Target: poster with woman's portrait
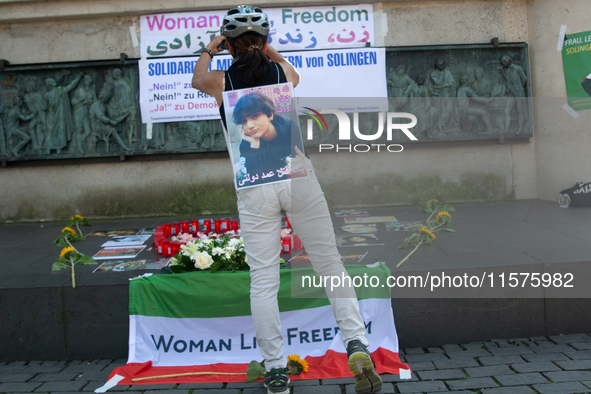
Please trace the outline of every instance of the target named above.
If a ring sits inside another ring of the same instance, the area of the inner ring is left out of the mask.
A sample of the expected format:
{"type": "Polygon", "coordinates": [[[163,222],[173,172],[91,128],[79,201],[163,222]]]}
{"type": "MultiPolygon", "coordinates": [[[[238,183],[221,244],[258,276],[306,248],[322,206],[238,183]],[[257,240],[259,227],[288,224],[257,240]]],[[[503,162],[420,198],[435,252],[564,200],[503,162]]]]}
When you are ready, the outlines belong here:
{"type": "Polygon", "coordinates": [[[307,175],[302,137],[293,96],[293,87],[291,83],[278,84],[223,92],[223,99],[227,128],[227,143],[234,171],[235,189],[240,189],[289,180],[307,175]]]}

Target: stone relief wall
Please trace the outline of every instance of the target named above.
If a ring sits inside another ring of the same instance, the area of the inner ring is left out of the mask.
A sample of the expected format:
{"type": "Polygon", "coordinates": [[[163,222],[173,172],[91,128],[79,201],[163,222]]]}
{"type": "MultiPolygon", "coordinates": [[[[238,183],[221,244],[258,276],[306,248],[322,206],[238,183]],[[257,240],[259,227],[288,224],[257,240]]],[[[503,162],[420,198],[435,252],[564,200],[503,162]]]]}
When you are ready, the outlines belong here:
{"type": "MultiPolygon", "coordinates": [[[[12,67],[0,71],[0,156],[8,161],[116,156],[122,152],[127,155],[221,151],[227,150],[219,120],[153,124],[152,139],[146,138],[146,128],[140,120],[137,64],[113,62],[109,65],[86,63],[80,65],[12,67]]],[[[417,117],[417,125],[411,130],[420,142],[457,141],[508,138],[532,138],[528,57],[526,44],[494,46],[490,45],[463,45],[443,47],[387,48],[386,68],[390,112],[409,112],[417,117]]],[[[308,146],[329,142],[337,136],[336,116],[326,116],[330,130],[313,141],[305,141],[308,146]]],[[[378,127],[376,114],[367,113],[360,116],[360,131],[373,134],[378,127]]],[[[307,116],[299,118],[303,131],[306,126],[307,116]]],[[[404,134],[394,135],[394,141],[405,141],[404,134]]]]}

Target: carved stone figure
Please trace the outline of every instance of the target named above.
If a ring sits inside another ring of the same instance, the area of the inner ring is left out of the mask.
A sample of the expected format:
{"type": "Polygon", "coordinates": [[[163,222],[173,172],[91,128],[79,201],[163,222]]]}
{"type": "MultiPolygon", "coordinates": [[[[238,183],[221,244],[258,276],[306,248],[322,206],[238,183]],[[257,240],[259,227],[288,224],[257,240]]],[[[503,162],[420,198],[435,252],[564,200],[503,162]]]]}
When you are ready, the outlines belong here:
{"type": "Polygon", "coordinates": [[[410,113],[414,114],[417,118],[417,124],[414,129],[418,135],[430,138],[434,138],[433,129],[435,125],[438,113],[436,108],[431,103],[429,91],[425,85],[426,77],[424,74],[418,74],[415,78],[415,82],[406,89],[405,96],[409,97],[409,107],[410,113]]]}
{"type": "Polygon", "coordinates": [[[170,124],[171,128],[175,131],[172,132],[178,133],[183,136],[190,143],[196,148],[200,150],[206,150],[211,147],[210,143],[211,137],[206,129],[208,123],[202,121],[190,122],[174,122],[170,124]]]}
{"type": "Polygon", "coordinates": [[[109,115],[112,117],[118,117],[128,113],[127,121],[121,125],[125,126],[123,131],[127,136],[127,140],[130,147],[137,140],[135,108],[133,91],[131,83],[123,75],[121,69],[117,68],[111,72],[113,91],[113,95],[109,103],[109,115]]]}
{"type": "Polygon", "coordinates": [[[483,104],[487,104],[493,100],[492,98],[483,97],[479,97],[475,91],[469,86],[470,82],[470,75],[464,74],[461,79],[461,84],[457,93],[460,117],[460,123],[464,132],[470,132],[475,128],[471,120],[480,118],[485,125],[488,134],[492,133],[493,127],[489,117],[485,109],[476,107],[471,105],[471,102],[483,104]]]}
{"type": "MultiPolygon", "coordinates": [[[[91,129],[95,137],[94,140],[99,139],[103,140],[106,144],[106,152],[109,152],[109,144],[111,135],[124,151],[131,151],[121,139],[114,126],[116,126],[126,118],[127,118],[128,114],[121,115],[119,118],[114,119],[106,116],[105,107],[110,98],[110,92],[108,88],[103,88],[99,95],[98,99],[91,106],[89,112],[91,129]]],[[[96,151],[96,146],[93,146],[94,150],[96,151]]]]}
{"type": "Polygon", "coordinates": [[[0,154],[3,156],[7,156],[7,148],[6,137],[3,125],[3,120],[6,110],[5,106],[1,100],[0,103],[0,154]]]}
{"type": "Polygon", "coordinates": [[[432,97],[438,97],[437,103],[438,111],[439,111],[438,128],[447,134],[452,127],[451,121],[454,108],[453,100],[447,98],[456,96],[456,84],[452,72],[446,68],[446,63],[444,59],[440,57],[435,59],[434,65],[435,69],[430,75],[431,79],[430,93],[432,97]]]}
{"type": "Polygon", "coordinates": [[[97,100],[93,78],[88,74],[84,76],[84,83],[75,91],[71,101],[71,103],[74,107],[73,114],[75,126],[74,139],[76,147],[80,153],[85,153],[83,149],[83,144],[86,139],[92,132],[90,124],[90,106],[97,100]]]}
{"type": "Polygon", "coordinates": [[[70,84],[64,87],[57,85],[56,81],[52,78],[45,79],[48,91],[44,97],[47,103],[47,116],[46,120],[47,128],[44,145],[47,156],[53,150],[57,150],[58,155],[65,148],[72,137],[74,126],[68,93],[74,89],[82,78],[83,74],[81,72],[70,84]]]}
{"type": "Polygon", "coordinates": [[[152,127],[152,137],[149,141],[144,132],[142,135],[142,148],[145,152],[149,149],[150,145],[157,149],[164,149],[166,141],[165,140],[166,129],[167,123],[154,123],[152,127]]]}
{"type": "Polygon", "coordinates": [[[481,67],[477,67],[474,72],[475,79],[471,85],[473,91],[480,97],[490,97],[492,90],[492,85],[489,80],[484,77],[484,71],[481,67]]]}
{"type": "Polygon", "coordinates": [[[526,95],[525,87],[527,83],[527,77],[521,67],[514,64],[510,56],[506,55],[501,58],[502,72],[506,93],[509,98],[507,101],[505,108],[505,132],[508,132],[511,120],[511,110],[516,107],[517,113],[518,128],[515,134],[519,134],[524,130],[523,127],[527,113],[526,99],[522,98],[526,95]]]}
{"type": "Polygon", "coordinates": [[[396,110],[400,110],[404,106],[406,102],[406,98],[405,93],[409,87],[415,83],[406,73],[405,75],[406,67],[404,64],[398,64],[396,67],[395,72],[390,73],[388,76],[388,81],[389,91],[392,97],[398,97],[401,99],[394,100],[390,100],[395,108],[392,109],[396,110]]]}
{"type": "Polygon", "coordinates": [[[29,124],[32,143],[32,149],[36,152],[42,150],[45,136],[47,104],[42,94],[38,92],[38,81],[36,77],[30,78],[26,84],[26,93],[24,97],[26,104],[31,112],[32,110],[33,118],[29,124]]]}
{"type": "Polygon", "coordinates": [[[20,141],[13,147],[11,151],[14,156],[18,157],[20,156],[19,152],[25,145],[31,141],[31,137],[20,129],[20,123],[32,120],[34,115],[30,114],[25,116],[22,112],[22,108],[23,102],[20,96],[16,96],[8,106],[5,125],[6,129],[7,142],[10,142],[11,138],[14,137],[20,141]]]}

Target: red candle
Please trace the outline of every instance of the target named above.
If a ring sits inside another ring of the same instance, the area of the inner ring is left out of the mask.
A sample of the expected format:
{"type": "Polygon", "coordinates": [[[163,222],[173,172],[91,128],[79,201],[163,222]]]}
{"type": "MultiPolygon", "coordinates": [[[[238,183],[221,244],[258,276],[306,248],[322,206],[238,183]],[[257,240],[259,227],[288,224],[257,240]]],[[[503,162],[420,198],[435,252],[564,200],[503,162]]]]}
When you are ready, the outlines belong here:
{"type": "Polygon", "coordinates": [[[190,222],[188,221],[182,221],[181,224],[181,232],[186,234],[190,232],[190,222]]]}
{"type": "Polygon", "coordinates": [[[181,244],[177,242],[173,242],[175,243],[171,243],[171,256],[176,256],[179,252],[180,254],[180,246],[181,244]]]}
{"type": "Polygon", "coordinates": [[[164,225],[164,236],[168,238],[169,237],[172,235],[172,225],[169,223],[164,225]]]}
{"type": "Polygon", "coordinates": [[[171,244],[169,240],[163,240],[162,244],[161,245],[162,255],[166,257],[172,256],[171,255],[171,244]]]}
{"type": "Polygon", "coordinates": [[[192,220],[190,223],[190,232],[194,234],[199,231],[199,221],[197,220],[192,220]]]}
{"type": "Polygon", "coordinates": [[[172,235],[176,235],[180,234],[181,227],[181,223],[179,222],[173,222],[172,225],[172,231],[171,233],[172,235]]]}
{"type": "Polygon", "coordinates": [[[287,235],[283,237],[283,245],[282,252],[285,253],[291,253],[291,235],[287,235]]]}
{"type": "Polygon", "coordinates": [[[302,248],[302,244],[300,238],[295,234],[294,233],[292,238],[293,242],[293,250],[301,250],[302,248]]]}
{"type": "Polygon", "coordinates": [[[231,220],[231,230],[236,231],[240,228],[240,221],[237,219],[233,219],[235,220],[231,220]]]}
{"type": "Polygon", "coordinates": [[[215,219],[214,222],[214,232],[218,234],[221,233],[221,226],[222,222],[221,219],[215,219]]]}
{"type": "Polygon", "coordinates": [[[210,233],[212,230],[212,220],[210,219],[205,219],[203,223],[204,223],[204,232],[206,235],[210,233]]]}
{"type": "Polygon", "coordinates": [[[231,230],[231,226],[230,221],[231,223],[230,219],[223,219],[222,222],[221,228],[224,233],[231,230]]]}
{"type": "Polygon", "coordinates": [[[287,216],[285,216],[285,228],[287,229],[291,229],[291,225],[289,221],[287,216]]]}

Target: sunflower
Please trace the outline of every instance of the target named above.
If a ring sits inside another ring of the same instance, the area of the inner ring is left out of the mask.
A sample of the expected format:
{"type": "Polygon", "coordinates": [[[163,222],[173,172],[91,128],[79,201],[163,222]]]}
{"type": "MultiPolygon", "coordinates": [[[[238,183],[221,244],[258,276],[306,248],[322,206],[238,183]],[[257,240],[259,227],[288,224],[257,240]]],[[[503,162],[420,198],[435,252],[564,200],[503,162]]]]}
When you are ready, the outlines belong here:
{"type": "Polygon", "coordinates": [[[450,216],[449,212],[445,211],[440,211],[437,215],[436,219],[438,220],[436,221],[440,221],[441,217],[445,216],[449,216],[447,217],[451,218],[451,214],[450,216]]]}
{"type": "Polygon", "coordinates": [[[301,359],[299,355],[295,354],[288,356],[288,366],[293,372],[291,373],[297,373],[308,372],[309,368],[309,366],[306,360],[305,359],[301,359]]]}
{"type": "Polygon", "coordinates": [[[431,239],[432,240],[433,240],[437,237],[432,233],[434,232],[430,231],[427,227],[422,227],[418,229],[419,233],[422,232],[423,232],[428,235],[431,239]]]}
{"type": "Polygon", "coordinates": [[[76,219],[80,219],[83,220],[84,218],[83,216],[79,215],[74,215],[72,218],[72,220],[76,219]]]}
{"type": "Polygon", "coordinates": [[[74,251],[74,247],[70,247],[72,246],[63,248],[60,254],[60,257],[63,257],[70,252],[72,252],[74,251]]]}
{"type": "Polygon", "coordinates": [[[62,231],[62,233],[66,232],[66,231],[70,232],[75,235],[76,235],[76,233],[73,229],[69,227],[65,227],[62,231]]]}

